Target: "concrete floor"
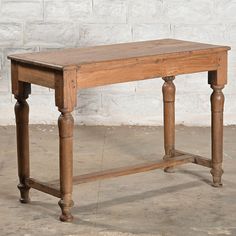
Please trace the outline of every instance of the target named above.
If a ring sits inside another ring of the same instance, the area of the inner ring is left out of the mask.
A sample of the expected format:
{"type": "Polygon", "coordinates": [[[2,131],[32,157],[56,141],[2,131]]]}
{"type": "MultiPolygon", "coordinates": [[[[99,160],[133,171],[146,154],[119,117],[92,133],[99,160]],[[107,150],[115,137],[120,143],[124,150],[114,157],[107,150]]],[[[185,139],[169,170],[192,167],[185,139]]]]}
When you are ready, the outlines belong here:
{"type": "MultiPolygon", "coordinates": [[[[73,210],[75,221],[71,224],[58,222],[60,211],[57,204],[58,199],[35,190],[31,190],[32,203],[24,205],[18,202],[16,154],[15,135],[15,127],[0,127],[0,235],[22,235],[26,236],[37,235],[65,235],[69,236],[82,235],[115,236],[151,235],[174,236],[236,235],[236,127],[225,127],[224,163],[223,188],[216,189],[210,186],[211,178],[208,168],[189,164],[184,165],[178,168],[175,174],[168,174],[158,170],[127,176],[104,180],[75,186],[73,196],[75,203],[73,210]]],[[[163,131],[161,127],[124,127],[75,127],[74,164],[74,171],[75,175],[108,168],[140,163],[146,160],[152,160],[161,159],[163,155],[163,131]]],[[[33,125],[30,130],[31,140],[31,176],[43,180],[53,180],[58,178],[58,144],[57,127],[51,126],[33,125]]],[[[178,149],[202,155],[209,157],[210,149],[210,128],[195,128],[178,126],[176,132],[176,145],[178,149]]]]}

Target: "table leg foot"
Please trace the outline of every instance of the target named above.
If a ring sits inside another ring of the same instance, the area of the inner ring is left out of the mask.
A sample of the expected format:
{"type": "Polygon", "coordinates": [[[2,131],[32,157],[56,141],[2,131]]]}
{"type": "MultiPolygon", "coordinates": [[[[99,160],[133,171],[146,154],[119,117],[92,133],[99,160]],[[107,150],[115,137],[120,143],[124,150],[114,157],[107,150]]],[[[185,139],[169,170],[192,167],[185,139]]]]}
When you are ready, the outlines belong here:
{"type": "Polygon", "coordinates": [[[60,220],[63,222],[71,222],[73,221],[73,217],[70,211],[74,204],[72,200],[68,202],[63,201],[65,200],[60,200],[58,203],[61,209],[62,213],[60,216],[60,220]]]}
{"type": "MultiPolygon", "coordinates": [[[[164,172],[169,173],[175,173],[175,168],[173,167],[166,167],[165,169],[164,167],[164,172]]],[[[164,159],[162,160],[169,159],[173,156],[175,155],[166,155],[162,158],[164,159]]]]}
{"type": "Polygon", "coordinates": [[[27,186],[21,183],[17,185],[17,186],[20,191],[20,197],[19,201],[22,203],[30,203],[29,192],[30,187],[27,186]]]}
{"type": "Polygon", "coordinates": [[[221,178],[223,173],[223,169],[221,168],[221,164],[215,164],[217,165],[213,165],[213,166],[210,172],[211,172],[211,173],[213,177],[213,181],[212,186],[215,187],[222,187],[223,185],[221,181],[221,178]]]}
{"type": "Polygon", "coordinates": [[[213,187],[218,188],[223,186],[223,184],[221,183],[217,183],[213,182],[212,185],[213,187]]]}

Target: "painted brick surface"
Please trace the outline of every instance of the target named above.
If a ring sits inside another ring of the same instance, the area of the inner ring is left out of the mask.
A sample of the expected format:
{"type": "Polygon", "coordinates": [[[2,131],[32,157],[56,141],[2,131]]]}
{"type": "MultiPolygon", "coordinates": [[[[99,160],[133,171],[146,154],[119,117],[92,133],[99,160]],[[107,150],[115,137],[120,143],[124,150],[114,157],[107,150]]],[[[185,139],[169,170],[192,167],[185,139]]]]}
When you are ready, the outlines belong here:
{"type": "Polygon", "coordinates": [[[44,6],[44,12],[45,20],[48,21],[55,21],[59,22],[72,21],[74,20],[79,21],[86,21],[87,17],[91,15],[92,13],[92,4],[91,0],[84,0],[74,1],[76,0],[70,1],[63,1],[54,0],[50,1],[45,1],[44,6]]]}
{"type": "Polygon", "coordinates": [[[3,1],[2,4],[0,13],[1,17],[1,22],[2,20],[7,21],[21,21],[22,19],[27,20],[43,20],[43,6],[41,1],[35,1],[31,2],[27,1],[3,1]]]}
{"type": "Polygon", "coordinates": [[[35,45],[33,46],[40,45],[38,46],[45,45],[51,46],[55,45],[70,46],[75,46],[76,44],[76,39],[77,37],[76,32],[76,28],[74,23],[51,23],[39,22],[41,23],[29,22],[31,23],[26,23],[25,30],[25,35],[24,40],[26,45],[35,45]]]}
{"type": "Polygon", "coordinates": [[[170,37],[171,31],[170,24],[164,24],[166,23],[158,24],[154,23],[156,24],[137,24],[133,26],[133,40],[150,40],[158,38],[166,38],[170,37]]]}
{"type": "Polygon", "coordinates": [[[80,39],[79,41],[81,45],[89,45],[104,44],[108,44],[115,43],[132,41],[132,39],[131,26],[124,24],[85,24],[87,25],[82,25],[79,27],[79,31],[80,39]],[[102,34],[99,32],[103,32],[102,34]]]}
{"type": "Polygon", "coordinates": [[[0,46],[2,47],[16,45],[22,45],[23,42],[22,41],[23,36],[22,29],[22,24],[18,23],[7,23],[3,22],[5,23],[0,23],[0,46]]]}
{"type": "Polygon", "coordinates": [[[127,1],[125,0],[115,0],[111,1],[105,0],[93,0],[93,14],[91,18],[93,24],[94,23],[105,23],[103,24],[110,23],[124,23],[124,25],[127,21],[127,1]]]}
{"type": "Polygon", "coordinates": [[[222,23],[223,20],[223,23],[227,24],[231,23],[235,23],[235,19],[236,5],[236,1],[234,0],[227,0],[223,1],[219,0],[216,0],[214,1],[215,5],[215,13],[217,17],[215,17],[214,21],[221,23],[222,23]]]}
{"type": "Polygon", "coordinates": [[[230,35],[226,28],[224,24],[212,24],[208,25],[204,24],[198,24],[194,25],[190,24],[178,24],[180,23],[173,25],[172,30],[173,34],[175,38],[179,38],[187,40],[194,40],[202,42],[207,42],[209,43],[214,42],[214,44],[224,44],[229,42],[229,37],[230,35]]]}
{"type": "MultiPolygon", "coordinates": [[[[0,112],[6,114],[0,117],[0,124],[14,124],[14,114],[13,110],[15,102],[10,90],[10,63],[6,58],[8,54],[52,50],[67,47],[76,47],[164,38],[174,38],[218,44],[230,45],[233,49],[229,54],[229,77],[228,84],[224,90],[226,99],[225,108],[225,124],[236,124],[236,15],[236,0],[191,0],[187,1],[181,0],[67,0],[0,0],[0,112]]],[[[112,85],[83,90],[78,92],[78,105],[74,113],[76,122],[82,124],[118,125],[122,124],[143,125],[162,125],[162,96],[161,89],[163,82],[161,78],[149,80],[112,85]]],[[[178,76],[175,81],[176,87],[176,122],[191,125],[210,125],[210,104],[209,97],[212,91],[207,83],[207,73],[198,73],[193,75],[178,76]]],[[[31,113],[30,114],[31,123],[56,123],[58,115],[57,109],[54,105],[54,91],[34,85],[32,89],[32,94],[29,99],[31,113]]]]}
{"type": "Polygon", "coordinates": [[[131,0],[126,2],[128,2],[129,11],[128,12],[128,19],[130,23],[135,23],[133,24],[140,23],[156,23],[160,22],[160,21],[163,16],[163,2],[160,0],[144,0],[146,1],[140,0],[131,0]]]}
{"type": "Polygon", "coordinates": [[[171,23],[179,23],[186,24],[184,23],[193,24],[208,24],[213,22],[215,18],[214,11],[214,1],[210,0],[209,1],[201,0],[190,0],[186,1],[182,0],[166,0],[164,1],[163,1],[165,16],[164,21],[168,21],[171,23]]]}

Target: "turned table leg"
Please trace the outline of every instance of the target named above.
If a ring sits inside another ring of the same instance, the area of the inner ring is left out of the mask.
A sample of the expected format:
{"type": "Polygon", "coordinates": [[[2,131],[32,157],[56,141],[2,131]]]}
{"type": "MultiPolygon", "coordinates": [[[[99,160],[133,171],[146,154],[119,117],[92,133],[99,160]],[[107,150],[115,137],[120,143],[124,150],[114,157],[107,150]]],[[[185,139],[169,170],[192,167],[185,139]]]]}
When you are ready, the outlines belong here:
{"type": "Polygon", "coordinates": [[[212,166],[211,173],[213,177],[213,186],[216,187],[222,186],[221,177],[223,173],[222,165],[223,157],[223,114],[224,100],[224,96],[221,90],[225,87],[223,86],[215,85],[211,85],[213,92],[211,96],[211,120],[212,124],[211,124],[212,146],[212,166]]]}
{"type": "MultiPolygon", "coordinates": [[[[164,118],[164,144],[165,154],[164,159],[173,157],[175,154],[175,86],[173,82],[174,78],[175,79],[175,76],[165,77],[162,79],[166,82],[163,85],[162,89],[163,95],[163,104],[164,112],[163,110],[164,115],[163,120],[164,118]]],[[[164,168],[165,172],[174,172],[173,167],[166,167],[168,168],[164,168]]]]}
{"type": "Polygon", "coordinates": [[[29,195],[29,191],[30,187],[27,184],[27,180],[29,177],[30,172],[29,159],[29,132],[28,128],[29,116],[29,108],[28,104],[26,100],[28,97],[29,92],[30,94],[30,84],[21,82],[18,82],[17,87],[18,87],[17,92],[14,97],[18,100],[17,101],[15,105],[16,130],[17,136],[17,148],[18,166],[18,170],[19,182],[18,186],[17,186],[20,191],[21,196],[20,198],[20,202],[24,203],[28,203],[30,200],[29,195]]]}
{"type": "Polygon", "coordinates": [[[74,121],[73,117],[71,113],[76,105],[77,99],[76,74],[76,70],[73,68],[68,70],[64,70],[62,74],[61,73],[57,74],[56,78],[55,93],[55,97],[56,105],[61,113],[58,119],[59,137],[59,143],[60,183],[60,190],[61,198],[58,203],[61,209],[60,220],[64,222],[70,222],[74,219],[71,213],[71,209],[74,204],[72,199],[73,179],[73,135],[74,121]]]}
{"type": "Polygon", "coordinates": [[[72,216],[70,211],[72,206],[73,206],[72,193],[72,189],[73,167],[73,128],[74,122],[73,117],[70,112],[63,113],[63,111],[59,117],[58,122],[60,142],[60,183],[61,199],[59,202],[59,206],[61,207],[62,213],[59,220],[69,222],[73,220],[73,216],[72,216]]]}

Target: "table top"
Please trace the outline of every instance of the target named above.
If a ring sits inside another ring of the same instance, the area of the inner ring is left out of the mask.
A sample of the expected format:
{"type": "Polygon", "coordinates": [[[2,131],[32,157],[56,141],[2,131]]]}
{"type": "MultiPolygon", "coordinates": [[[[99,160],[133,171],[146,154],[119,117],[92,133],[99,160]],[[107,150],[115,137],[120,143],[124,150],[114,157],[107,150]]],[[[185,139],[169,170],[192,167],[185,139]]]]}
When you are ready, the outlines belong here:
{"type": "Polygon", "coordinates": [[[231,47],[216,45],[199,43],[195,42],[185,41],[173,39],[162,39],[158,40],[135,42],[118,44],[99,46],[80,48],[61,49],[59,50],[44,52],[38,52],[12,55],[8,56],[9,59],[20,62],[35,65],[56,69],[62,69],[68,67],[75,66],[79,66],[85,64],[97,63],[101,62],[121,60],[154,56],[166,57],[173,56],[179,56],[182,54],[191,53],[191,55],[196,54],[207,53],[211,53],[229,50],[231,47]]]}

